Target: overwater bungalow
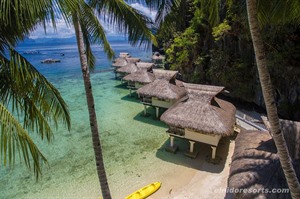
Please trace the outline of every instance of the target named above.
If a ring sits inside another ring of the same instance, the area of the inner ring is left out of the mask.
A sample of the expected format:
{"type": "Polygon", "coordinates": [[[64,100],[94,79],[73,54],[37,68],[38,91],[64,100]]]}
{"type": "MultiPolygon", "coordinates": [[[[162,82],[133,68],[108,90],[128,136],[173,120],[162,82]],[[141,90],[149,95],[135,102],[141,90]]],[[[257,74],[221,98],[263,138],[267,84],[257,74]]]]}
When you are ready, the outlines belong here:
{"type": "Polygon", "coordinates": [[[129,53],[125,52],[120,52],[119,57],[113,60],[112,66],[114,67],[115,77],[117,80],[117,69],[121,68],[121,67],[125,66],[129,63],[135,63],[135,61],[139,61],[139,58],[131,58],[131,55],[129,53]]]}
{"type": "MultiPolygon", "coordinates": [[[[232,159],[228,181],[228,190],[231,190],[228,198],[234,198],[238,199],[249,198],[272,198],[287,199],[291,198],[287,183],[280,163],[275,144],[268,131],[242,130],[237,136],[235,140],[235,147],[232,159]],[[275,189],[277,191],[271,191],[275,189]],[[271,190],[268,192],[265,190],[271,190]]],[[[300,122],[296,122],[284,120],[280,121],[282,129],[296,173],[300,180],[300,122]]]]}
{"type": "Polygon", "coordinates": [[[121,57],[117,58],[113,61],[112,66],[116,68],[115,69],[119,68],[126,65],[128,63],[126,59],[124,58],[119,58],[121,57]]]}
{"type": "Polygon", "coordinates": [[[126,58],[130,58],[131,57],[129,53],[125,52],[120,52],[119,57],[117,57],[117,58],[113,60],[113,67],[115,63],[116,66],[118,66],[118,63],[123,63],[124,65],[124,61],[126,66],[127,62],[126,58]]]}
{"type": "Polygon", "coordinates": [[[127,56],[126,61],[129,63],[136,63],[141,61],[141,59],[140,58],[128,57],[127,56]]]}
{"type": "Polygon", "coordinates": [[[129,53],[127,52],[120,52],[119,57],[122,58],[127,58],[131,57],[129,53]]]}
{"type": "Polygon", "coordinates": [[[140,69],[144,69],[148,71],[152,71],[153,67],[154,67],[154,63],[144,62],[136,62],[137,67],[140,69]]]}
{"type": "Polygon", "coordinates": [[[116,70],[116,72],[121,79],[127,75],[135,72],[139,69],[138,68],[135,63],[127,63],[126,65],[121,67],[116,70]]]}
{"type": "Polygon", "coordinates": [[[179,71],[171,71],[165,70],[153,69],[154,77],[155,75],[155,80],[152,82],[138,89],[137,92],[144,106],[144,113],[146,116],[146,110],[147,106],[154,106],[156,109],[156,116],[158,119],[159,115],[159,108],[168,108],[178,101],[180,99],[186,95],[186,92],[184,88],[177,85],[175,79],[176,75],[179,71]]]}
{"type": "Polygon", "coordinates": [[[152,60],[154,63],[156,67],[160,67],[162,66],[165,59],[165,56],[161,55],[159,54],[161,53],[155,52],[154,52],[152,56],[152,60]]]}
{"type": "Polygon", "coordinates": [[[117,70],[122,67],[127,65],[128,63],[125,58],[117,58],[112,64],[112,65],[114,68],[115,77],[117,80],[118,76],[117,70]]]}
{"type": "Polygon", "coordinates": [[[230,103],[216,97],[217,94],[224,90],[224,87],[192,84],[183,83],[187,93],[187,97],[171,107],[164,113],[162,115],[160,119],[164,122],[169,125],[168,133],[170,137],[170,146],[166,148],[169,151],[174,152],[178,149],[174,144],[174,137],[184,138],[190,141],[190,150],[186,154],[187,156],[195,158],[198,154],[194,150],[194,146],[195,142],[199,142],[211,145],[212,151],[211,160],[216,162],[216,150],[220,139],[224,136],[228,136],[234,134],[235,116],[236,108],[230,103]]]}
{"type": "Polygon", "coordinates": [[[131,95],[132,90],[135,90],[140,88],[147,84],[148,84],[154,81],[155,79],[155,78],[154,74],[147,71],[147,69],[139,69],[139,70],[124,77],[123,80],[127,81],[128,83],[128,87],[130,91],[130,97],[131,95]]]}

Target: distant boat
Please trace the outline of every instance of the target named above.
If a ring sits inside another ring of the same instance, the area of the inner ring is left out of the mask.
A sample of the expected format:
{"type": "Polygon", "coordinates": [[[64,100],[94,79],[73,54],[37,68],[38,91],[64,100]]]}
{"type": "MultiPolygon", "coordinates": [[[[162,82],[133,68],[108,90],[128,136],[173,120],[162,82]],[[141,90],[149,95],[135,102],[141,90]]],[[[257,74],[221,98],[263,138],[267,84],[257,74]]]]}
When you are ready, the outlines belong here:
{"type": "Polygon", "coordinates": [[[42,60],[41,63],[56,63],[61,62],[61,60],[55,59],[44,59],[46,60],[42,60]]]}

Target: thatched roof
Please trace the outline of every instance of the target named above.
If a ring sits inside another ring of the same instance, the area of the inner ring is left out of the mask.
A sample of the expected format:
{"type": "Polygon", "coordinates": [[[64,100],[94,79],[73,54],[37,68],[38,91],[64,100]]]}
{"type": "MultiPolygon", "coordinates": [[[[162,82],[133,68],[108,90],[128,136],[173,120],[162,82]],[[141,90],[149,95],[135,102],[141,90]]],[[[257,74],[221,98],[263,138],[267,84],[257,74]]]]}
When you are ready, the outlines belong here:
{"type": "Polygon", "coordinates": [[[139,70],[135,72],[128,75],[123,78],[124,80],[129,81],[136,82],[144,84],[150,83],[154,81],[155,79],[154,75],[153,74],[153,73],[148,72],[145,70],[139,70]]]}
{"type": "Polygon", "coordinates": [[[116,58],[112,64],[113,67],[118,68],[119,68],[126,65],[127,63],[126,59],[124,58],[116,58]]]}
{"type": "Polygon", "coordinates": [[[155,81],[142,87],[137,90],[137,93],[142,96],[155,97],[165,100],[175,100],[179,99],[184,96],[185,96],[186,92],[184,88],[178,86],[170,83],[170,82],[165,79],[156,79],[155,81]]]}
{"type": "Polygon", "coordinates": [[[138,70],[137,66],[133,63],[128,63],[128,64],[117,69],[116,71],[120,73],[125,73],[130,74],[137,71],[138,70]]]}
{"type": "MultiPolygon", "coordinates": [[[[275,145],[271,137],[267,131],[246,131],[246,130],[239,133],[235,141],[235,148],[232,160],[228,182],[228,188],[233,189],[261,190],[284,189],[288,188],[286,181],[277,153],[275,145]]],[[[257,198],[276,198],[282,199],[291,198],[290,194],[282,193],[262,193],[262,191],[259,193],[245,193],[242,191],[234,194],[234,198],[248,199],[257,198]]],[[[300,180],[300,160],[298,159],[293,162],[298,178],[300,180]]]]}
{"type": "Polygon", "coordinates": [[[188,97],[187,100],[178,103],[174,105],[169,109],[161,116],[161,120],[170,126],[174,126],[182,128],[186,128],[203,133],[207,134],[230,135],[233,133],[233,129],[235,122],[235,114],[236,110],[234,106],[230,103],[220,99],[216,98],[215,96],[219,91],[223,90],[223,87],[219,87],[211,86],[190,84],[184,83],[184,85],[188,93],[188,97]]]}
{"type": "Polygon", "coordinates": [[[233,134],[233,129],[235,121],[235,108],[229,103],[214,97],[215,105],[216,103],[219,107],[206,104],[192,100],[187,99],[174,105],[161,116],[161,121],[162,121],[171,126],[190,129],[199,132],[206,134],[215,134],[225,136],[233,134]],[[223,110],[225,106],[228,110],[223,110]],[[230,111],[227,113],[226,111],[230,111]]]}
{"type": "Polygon", "coordinates": [[[175,78],[178,72],[178,71],[165,70],[161,69],[153,69],[153,73],[154,73],[156,79],[164,79],[168,81],[173,78],[175,78]]]}
{"type": "Polygon", "coordinates": [[[198,84],[184,83],[183,82],[184,86],[190,95],[191,97],[196,96],[196,97],[204,95],[215,96],[219,93],[225,89],[225,87],[219,86],[206,85],[198,84]]]}
{"type": "Polygon", "coordinates": [[[155,52],[152,57],[153,60],[156,61],[158,60],[161,61],[165,59],[165,56],[161,55],[157,52],[155,52]]]}
{"type": "Polygon", "coordinates": [[[127,62],[130,63],[134,63],[139,62],[142,60],[139,58],[128,57],[130,58],[126,58],[127,62]]]}
{"type": "Polygon", "coordinates": [[[125,52],[120,52],[119,57],[123,58],[127,58],[131,57],[129,53],[125,52]]]}
{"type": "Polygon", "coordinates": [[[150,70],[154,65],[154,63],[144,62],[137,62],[136,64],[138,68],[143,69],[150,70]]]}
{"type": "Polygon", "coordinates": [[[184,82],[179,80],[175,79],[175,84],[180,87],[184,87],[184,82]]]}

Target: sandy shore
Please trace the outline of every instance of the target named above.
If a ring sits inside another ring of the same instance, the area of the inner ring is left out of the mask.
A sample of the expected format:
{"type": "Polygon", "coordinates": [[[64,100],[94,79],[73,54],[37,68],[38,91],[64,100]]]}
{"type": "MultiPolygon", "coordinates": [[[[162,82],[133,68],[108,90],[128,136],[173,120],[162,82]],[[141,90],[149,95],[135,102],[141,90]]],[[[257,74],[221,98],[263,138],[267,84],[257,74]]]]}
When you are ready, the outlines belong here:
{"type": "MultiPolygon", "coordinates": [[[[217,156],[221,157],[222,159],[220,163],[216,165],[209,163],[205,160],[207,155],[210,153],[210,147],[207,145],[198,143],[199,149],[198,147],[199,153],[196,159],[191,160],[188,167],[183,168],[179,167],[174,172],[174,174],[169,176],[163,180],[163,183],[161,189],[150,197],[148,198],[155,199],[220,199],[225,197],[225,192],[227,185],[227,180],[229,173],[231,159],[234,149],[234,140],[230,140],[229,138],[223,138],[220,142],[217,154],[217,156]]],[[[183,155],[180,151],[176,156],[182,156],[183,155]]]]}

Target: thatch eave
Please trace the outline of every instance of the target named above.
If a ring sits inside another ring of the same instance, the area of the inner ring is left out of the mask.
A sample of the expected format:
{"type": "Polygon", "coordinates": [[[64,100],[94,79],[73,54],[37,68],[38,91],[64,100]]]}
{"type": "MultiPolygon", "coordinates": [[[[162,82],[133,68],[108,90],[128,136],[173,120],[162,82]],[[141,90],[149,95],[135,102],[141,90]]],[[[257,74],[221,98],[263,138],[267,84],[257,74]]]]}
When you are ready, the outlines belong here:
{"type": "Polygon", "coordinates": [[[153,69],[153,73],[154,73],[156,79],[164,79],[168,81],[169,81],[174,78],[174,80],[176,76],[178,72],[178,71],[165,70],[161,69],[153,69]]]}
{"type": "Polygon", "coordinates": [[[141,59],[140,58],[128,57],[127,56],[126,61],[129,63],[136,63],[141,61],[141,59]]]}
{"type": "Polygon", "coordinates": [[[123,73],[130,74],[136,72],[138,69],[135,64],[131,63],[129,63],[126,65],[121,67],[116,70],[118,73],[123,73]]]}
{"type": "Polygon", "coordinates": [[[137,93],[142,96],[153,97],[164,100],[177,100],[186,95],[186,93],[185,89],[177,86],[168,82],[167,80],[163,79],[157,79],[153,82],[148,84],[137,90],[137,93]]]}
{"type": "Polygon", "coordinates": [[[135,72],[128,75],[123,78],[126,81],[137,82],[143,84],[147,84],[153,82],[155,79],[154,75],[152,73],[148,72],[145,70],[139,70],[135,72]]]}
{"type": "Polygon", "coordinates": [[[233,134],[233,129],[235,122],[235,113],[236,109],[233,105],[225,101],[215,98],[214,100],[218,103],[219,107],[193,99],[188,99],[184,101],[177,103],[174,105],[164,113],[163,113],[160,120],[171,126],[189,129],[193,130],[193,131],[205,134],[213,134],[217,135],[226,136],[233,134]]]}

